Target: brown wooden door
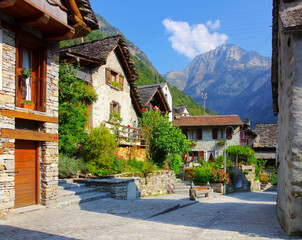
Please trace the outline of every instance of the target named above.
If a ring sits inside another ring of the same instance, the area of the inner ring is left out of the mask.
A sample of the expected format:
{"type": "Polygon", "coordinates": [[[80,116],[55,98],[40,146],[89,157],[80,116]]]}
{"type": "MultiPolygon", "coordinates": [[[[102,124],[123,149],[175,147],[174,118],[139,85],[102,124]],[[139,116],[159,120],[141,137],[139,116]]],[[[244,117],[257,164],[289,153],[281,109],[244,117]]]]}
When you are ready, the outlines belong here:
{"type": "Polygon", "coordinates": [[[32,141],[28,141],[16,140],[15,145],[15,169],[16,173],[15,178],[15,208],[36,204],[38,203],[38,172],[37,155],[38,157],[37,150],[37,142],[32,141]]]}

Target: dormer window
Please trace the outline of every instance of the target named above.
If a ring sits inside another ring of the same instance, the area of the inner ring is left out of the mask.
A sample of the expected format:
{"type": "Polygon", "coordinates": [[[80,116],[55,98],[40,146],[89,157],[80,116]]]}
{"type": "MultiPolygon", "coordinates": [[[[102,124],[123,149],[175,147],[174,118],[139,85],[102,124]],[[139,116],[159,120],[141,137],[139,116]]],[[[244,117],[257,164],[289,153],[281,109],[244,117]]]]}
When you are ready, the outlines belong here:
{"type": "Polygon", "coordinates": [[[118,90],[123,90],[124,84],[124,76],[121,74],[109,68],[106,68],[106,83],[110,86],[118,90]]]}

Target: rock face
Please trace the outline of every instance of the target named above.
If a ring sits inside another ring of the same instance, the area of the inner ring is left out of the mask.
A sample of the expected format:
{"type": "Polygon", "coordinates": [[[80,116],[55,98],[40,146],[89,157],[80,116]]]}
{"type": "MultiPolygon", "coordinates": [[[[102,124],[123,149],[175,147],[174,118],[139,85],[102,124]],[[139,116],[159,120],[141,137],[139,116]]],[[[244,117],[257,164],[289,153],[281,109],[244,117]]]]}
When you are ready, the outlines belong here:
{"type": "Polygon", "coordinates": [[[205,105],[220,114],[238,114],[243,119],[249,117],[253,123],[258,122],[276,122],[276,118],[273,116],[271,96],[270,77],[271,68],[270,58],[262,56],[255,52],[249,52],[235,45],[229,44],[224,44],[213,50],[195,57],[189,65],[183,70],[174,70],[163,75],[163,76],[171,85],[176,86],[190,96],[200,103],[203,103],[201,93],[206,91],[208,98],[205,105]]]}

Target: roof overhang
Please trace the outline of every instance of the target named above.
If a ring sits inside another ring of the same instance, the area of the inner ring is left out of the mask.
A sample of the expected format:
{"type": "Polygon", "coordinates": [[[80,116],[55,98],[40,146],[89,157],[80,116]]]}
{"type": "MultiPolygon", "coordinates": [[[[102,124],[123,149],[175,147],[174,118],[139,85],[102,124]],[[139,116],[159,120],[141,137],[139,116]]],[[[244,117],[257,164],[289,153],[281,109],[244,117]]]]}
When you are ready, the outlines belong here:
{"type": "MultiPolygon", "coordinates": [[[[43,33],[43,40],[48,41],[57,41],[69,39],[73,38],[75,34],[75,29],[60,19],[51,14],[44,9],[35,4],[29,0],[2,0],[0,3],[0,10],[14,18],[14,25],[19,28],[33,28],[43,33]]],[[[64,13],[64,11],[61,12],[64,13]]]]}

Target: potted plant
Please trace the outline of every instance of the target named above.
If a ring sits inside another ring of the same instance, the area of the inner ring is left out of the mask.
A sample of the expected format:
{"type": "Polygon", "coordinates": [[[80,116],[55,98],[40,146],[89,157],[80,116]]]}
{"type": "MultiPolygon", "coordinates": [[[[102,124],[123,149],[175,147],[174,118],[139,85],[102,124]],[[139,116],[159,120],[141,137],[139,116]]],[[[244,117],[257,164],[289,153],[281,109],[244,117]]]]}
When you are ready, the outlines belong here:
{"type": "Polygon", "coordinates": [[[218,146],[222,147],[223,146],[225,145],[225,140],[219,139],[218,138],[218,143],[217,141],[218,146]]]}
{"type": "Polygon", "coordinates": [[[112,83],[111,83],[114,88],[121,89],[121,84],[120,83],[116,81],[112,81],[112,83]]]}
{"type": "Polygon", "coordinates": [[[23,108],[32,109],[33,111],[34,107],[34,103],[31,101],[27,100],[23,100],[20,102],[20,106],[23,108]]]}

